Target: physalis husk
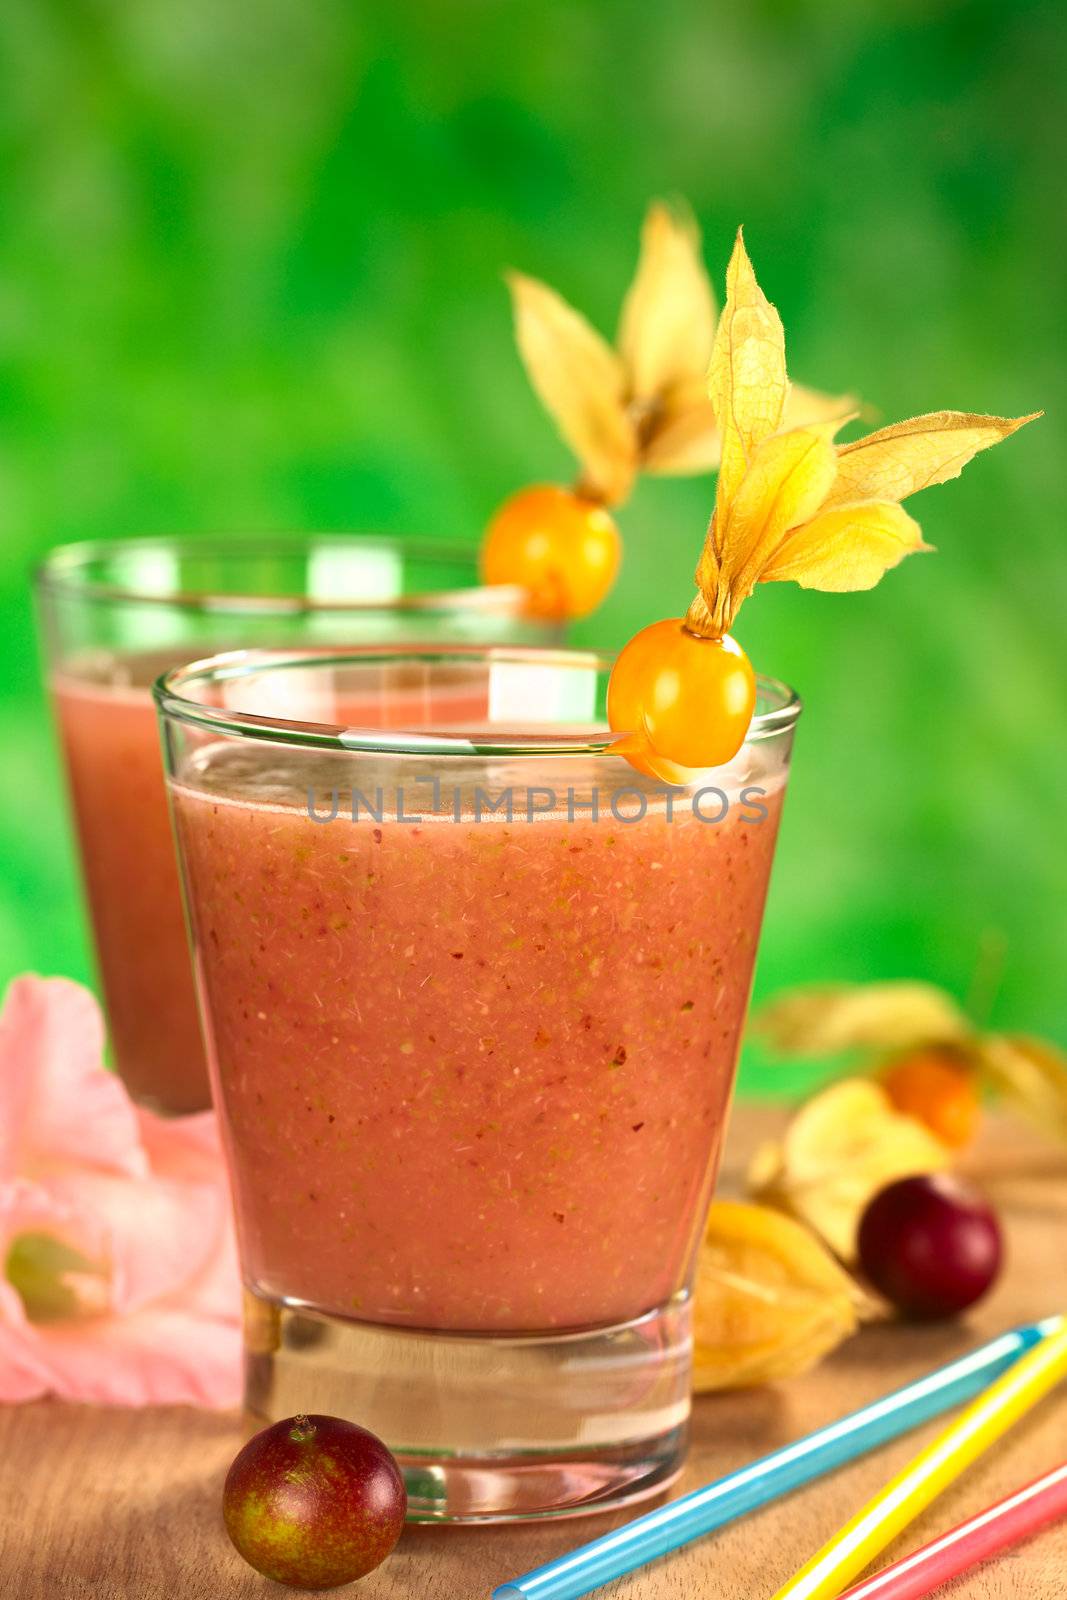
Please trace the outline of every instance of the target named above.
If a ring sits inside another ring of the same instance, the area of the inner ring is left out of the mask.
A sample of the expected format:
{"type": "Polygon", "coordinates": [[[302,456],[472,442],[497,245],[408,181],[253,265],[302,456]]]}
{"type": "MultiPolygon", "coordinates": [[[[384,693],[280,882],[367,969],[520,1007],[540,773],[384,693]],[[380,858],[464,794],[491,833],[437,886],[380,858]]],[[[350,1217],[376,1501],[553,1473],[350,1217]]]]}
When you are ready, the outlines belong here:
{"type": "Polygon", "coordinates": [[[852,1078],[838,1082],[806,1102],[793,1117],[780,1143],[768,1143],[756,1153],[748,1173],[748,1188],[757,1199],[783,1208],[812,1227],[844,1262],[855,1261],[857,1229],[864,1209],[876,1193],[899,1178],[939,1171],[949,1166],[953,1152],[919,1121],[894,1109],[886,1090],[869,1080],[852,1078]]]}
{"type": "Polygon", "coordinates": [[[978,1072],[985,1084],[1008,1105],[1025,1117],[1041,1132],[1067,1143],[1067,1053],[1048,1041],[1028,1036],[985,1035],[978,1038],[975,1055],[978,1072]]]}
{"type": "Polygon", "coordinates": [[[974,1087],[1028,1119],[1042,1133],[1067,1143],[1067,1053],[1052,1042],[1035,1037],[980,1032],[952,996],[934,985],[920,981],[898,980],[866,984],[813,985],[796,988],[765,1004],[753,1017],[751,1032],[787,1058],[826,1057],[844,1051],[867,1052],[870,1067],[890,1083],[899,1068],[926,1055],[941,1056],[973,1080],[974,1087]]]}
{"type": "Polygon", "coordinates": [[[759,582],[794,581],[803,587],[840,592],[870,588],[906,555],[927,548],[918,525],[898,503],[921,489],[953,479],[976,453],[1002,440],[1039,414],[1013,419],[942,410],[894,424],[854,442],[835,446],[834,437],[848,417],[841,416],[803,427],[789,426],[784,333],[779,315],[760,289],[739,231],[727,275],[727,300],[715,336],[708,378],[709,393],[721,436],[721,456],[714,512],[697,572],[699,593],[688,614],[687,626],[701,636],[718,637],[728,632],[741,605],[759,582]]]}
{"type": "Polygon", "coordinates": [[[868,589],[908,554],[927,548],[918,525],[899,502],[919,489],[954,478],[974,454],[1009,436],[1028,420],[942,411],[904,421],[844,446],[834,441],[848,414],[793,424],[782,321],[759,286],[739,231],[727,274],[727,298],[714,337],[707,380],[708,394],[719,432],[720,456],[715,505],[696,572],[697,593],[685,614],[656,624],[671,640],[671,662],[648,658],[646,628],[621,651],[612,677],[625,683],[625,692],[608,698],[611,729],[629,737],[619,750],[636,766],[671,781],[670,770],[696,770],[735,755],[747,732],[748,721],[729,718],[727,706],[710,707],[700,681],[708,645],[725,640],[743,602],[761,582],[793,581],[804,587],[836,592],[868,589]]]}
{"type": "Polygon", "coordinates": [[[973,1031],[965,1014],[952,997],[934,985],[920,981],[900,980],[863,984],[824,984],[798,987],[764,1004],[753,1017],[752,1033],[778,1051],[792,1057],[819,1057],[850,1049],[903,1050],[914,1046],[961,1043],[973,1031]]]}
{"type": "Polygon", "coordinates": [[[855,1331],[870,1301],[809,1229],[774,1209],[741,1202],[719,1201],[712,1205],[699,1254],[694,1295],[694,1387],[698,1391],[749,1386],[791,1377],[806,1371],[855,1331]]]}
{"type": "MultiPolygon", "coordinates": [[[[580,463],[582,495],[601,504],[618,505],[629,496],[637,472],[688,475],[712,470],[719,462],[720,436],[706,378],[716,330],[716,300],[703,262],[699,230],[686,205],[654,202],[645,215],[637,270],[623,305],[614,346],[554,290],[538,280],[516,272],[509,275],[518,348],[532,386],[580,463]]],[[[787,403],[787,421],[795,423],[845,417],[856,409],[851,396],[828,396],[797,385],[787,403]]]]}

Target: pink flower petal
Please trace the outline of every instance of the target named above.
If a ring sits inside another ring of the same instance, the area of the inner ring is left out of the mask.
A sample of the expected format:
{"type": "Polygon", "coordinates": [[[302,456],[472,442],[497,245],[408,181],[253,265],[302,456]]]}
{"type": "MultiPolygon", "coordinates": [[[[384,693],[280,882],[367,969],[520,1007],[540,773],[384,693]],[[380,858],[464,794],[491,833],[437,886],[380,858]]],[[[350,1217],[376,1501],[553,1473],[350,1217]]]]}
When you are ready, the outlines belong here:
{"type": "MultiPolygon", "coordinates": [[[[68,1197],[56,1192],[53,1187],[34,1180],[17,1178],[0,1184],[0,1260],[5,1260],[13,1239],[24,1234],[45,1234],[70,1246],[88,1259],[105,1265],[108,1251],[105,1231],[98,1218],[85,1208],[71,1203],[68,1197]]],[[[0,1283],[8,1290],[10,1286],[0,1276],[0,1283]]]]}
{"type": "Polygon", "coordinates": [[[231,1203],[216,1116],[212,1111],[167,1120],[141,1109],[142,1140],[150,1157],[153,1173],[170,1178],[182,1176],[195,1183],[210,1183],[218,1194],[226,1216],[214,1236],[212,1250],[182,1291],[182,1304],[207,1316],[240,1317],[240,1274],[231,1203]]]}
{"type": "Polygon", "coordinates": [[[165,1118],[144,1108],[137,1108],[141,1144],[149,1159],[153,1171],[169,1177],[187,1177],[196,1181],[217,1181],[223,1154],[217,1119],[213,1111],[187,1114],[179,1117],[165,1118]]]}
{"type": "Polygon", "coordinates": [[[241,1394],[241,1336],[238,1326],[189,1316],[185,1311],[149,1309],[122,1318],[101,1318],[89,1323],[34,1328],[32,1340],[20,1346],[13,1361],[8,1359],[0,1329],[0,1398],[12,1398],[20,1387],[27,1396],[46,1392],[71,1401],[132,1406],[186,1404],[221,1409],[238,1406],[241,1394]]]}
{"type": "Polygon", "coordinates": [[[213,1252],[195,1278],[188,1282],[182,1292],[181,1303],[189,1312],[209,1318],[241,1322],[241,1278],[235,1231],[231,1217],[227,1215],[226,1223],[215,1240],[213,1252]]]}
{"type": "MultiPolygon", "coordinates": [[[[74,1400],[133,1405],[184,1403],[222,1408],[238,1404],[241,1384],[240,1284],[227,1178],[213,1114],[168,1121],[133,1108],[121,1083],[103,1069],[101,1015],[91,995],[68,981],[25,977],[12,984],[0,1020],[0,1266],[14,1238],[39,1233],[68,1245],[102,1270],[64,1274],[63,1282],[100,1299],[96,1314],[66,1315],[62,1321],[32,1322],[14,1286],[0,1274],[0,1401],[17,1401],[48,1393],[74,1400]]],[[[98,1304],[92,1297],[80,1303],[84,1313],[98,1304]]]]}
{"type": "Polygon", "coordinates": [[[0,1309],[0,1403],[13,1404],[40,1398],[48,1394],[51,1387],[50,1371],[46,1363],[42,1363],[38,1358],[33,1339],[14,1332],[7,1324],[0,1309]]]}
{"type": "Polygon", "coordinates": [[[117,1314],[134,1311],[159,1300],[180,1296],[188,1283],[199,1276],[214,1253],[218,1236],[229,1225],[227,1195],[218,1185],[173,1183],[163,1179],[121,1180],[84,1170],[55,1176],[48,1185],[53,1197],[72,1213],[91,1216],[106,1238],[106,1255],[111,1283],[111,1309],[117,1314]]]}
{"type": "Polygon", "coordinates": [[[10,1284],[0,1277],[0,1329],[7,1328],[20,1333],[28,1324],[21,1298],[10,1284]]]}
{"type": "Polygon", "coordinates": [[[103,1069],[103,1024],[98,1005],[88,991],[69,980],[25,975],[10,984],[0,1018],[0,1174],[31,1168],[43,1161],[69,1160],[139,1176],[148,1170],[136,1114],[119,1079],[103,1069]]]}

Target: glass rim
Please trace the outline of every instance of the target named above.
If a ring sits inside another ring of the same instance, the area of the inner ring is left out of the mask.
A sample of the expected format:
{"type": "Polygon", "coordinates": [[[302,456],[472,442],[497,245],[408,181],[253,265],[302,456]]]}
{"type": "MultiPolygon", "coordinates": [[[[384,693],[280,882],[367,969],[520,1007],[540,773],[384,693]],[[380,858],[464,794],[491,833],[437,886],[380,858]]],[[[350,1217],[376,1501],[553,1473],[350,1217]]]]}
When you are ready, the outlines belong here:
{"type": "MultiPolygon", "coordinates": [[[[526,734],[502,727],[499,735],[372,728],[280,717],[205,705],[181,693],[191,683],[224,683],[265,671],[369,665],[484,663],[572,667],[609,673],[615,656],[598,652],[541,646],[471,646],[461,644],[385,649],[375,645],[297,651],[245,650],[219,653],[163,672],[152,687],[159,716],[215,732],[286,745],[360,753],[461,756],[602,755],[628,734],[611,730],[526,734]]],[[[742,746],[767,740],[793,728],[804,706],[797,692],[780,680],[757,673],[757,694],[771,702],[767,709],[754,715],[742,746]]]]}
{"type": "Polygon", "coordinates": [[[188,612],[285,614],[356,613],[393,611],[444,612],[522,610],[528,597],[522,586],[475,584],[371,600],[320,598],[295,593],[270,595],[247,590],[176,589],[167,593],[85,576],[92,565],[130,552],[169,551],[184,556],[214,555],[236,561],[304,551],[310,548],[343,548],[376,545],[389,548],[412,560],[478,566],[478,546],[365,529],[342,532],[285,532],[217,534],[165,534],[69,542],[53,547],[31,570],[37,593],[108,603],[124,603],[174,607],[188,612]]]}

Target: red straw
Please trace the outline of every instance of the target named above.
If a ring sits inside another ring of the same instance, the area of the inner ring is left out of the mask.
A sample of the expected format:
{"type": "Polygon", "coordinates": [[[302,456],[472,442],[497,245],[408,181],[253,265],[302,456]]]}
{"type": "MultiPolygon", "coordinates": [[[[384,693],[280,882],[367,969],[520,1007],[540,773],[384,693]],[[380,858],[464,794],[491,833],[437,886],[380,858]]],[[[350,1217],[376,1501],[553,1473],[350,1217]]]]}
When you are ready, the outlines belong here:
{"type": "Polygon", "coordinates": [[[1067,1514],[1067,1462],[905,1558],[847,1590],[839,1600],[917,1600],[944,1583],[1067,1514]]]}

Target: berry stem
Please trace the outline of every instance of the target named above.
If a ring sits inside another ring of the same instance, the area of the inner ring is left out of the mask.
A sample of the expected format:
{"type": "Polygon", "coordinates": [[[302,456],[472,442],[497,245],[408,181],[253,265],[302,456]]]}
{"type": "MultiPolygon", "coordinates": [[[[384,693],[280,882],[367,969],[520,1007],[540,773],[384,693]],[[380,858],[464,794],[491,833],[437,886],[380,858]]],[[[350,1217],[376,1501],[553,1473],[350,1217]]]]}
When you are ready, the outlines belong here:
{"type": "Polygon", "coordinates": [[[684,619],[684,625],[687,631],[698,637],[712,640],[721,638],[726,629],[711,611],[704,593],[699,590],[690,605],[684,619]]]}
{"type": "Polygon", "coordinates": [[[578,499],[592,505],[606,508],[610,502],[604,492],[590,478],[580,473],[572,485],[571,492],[578,499]]]}

